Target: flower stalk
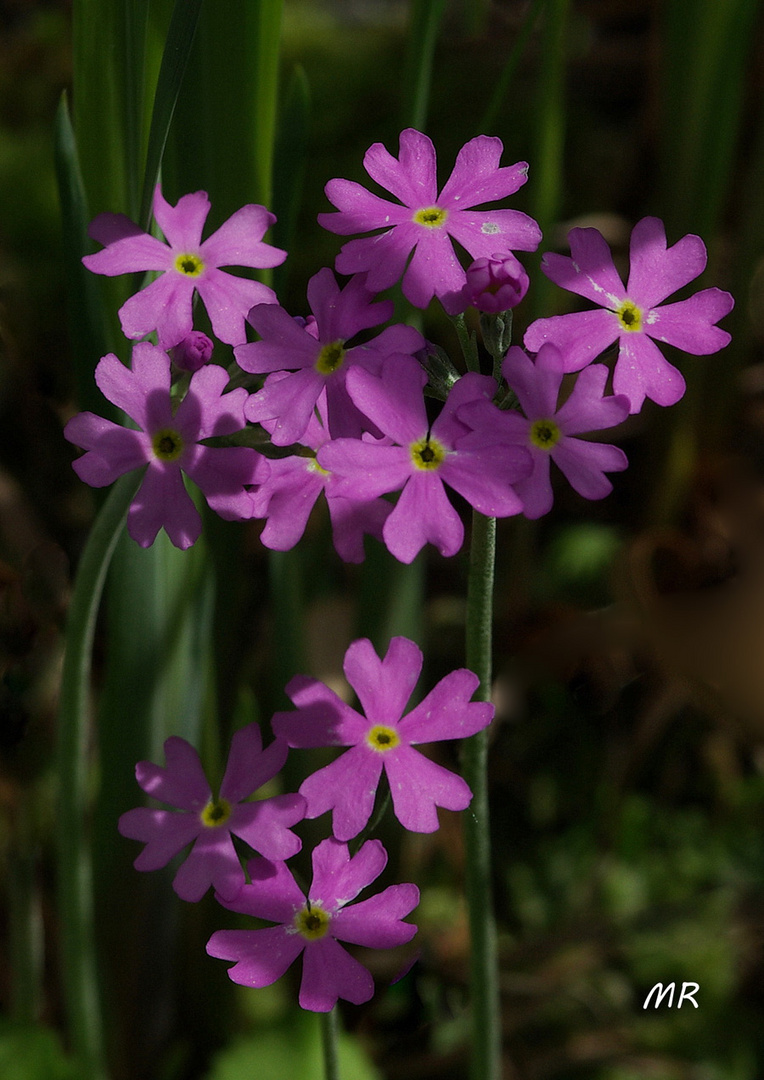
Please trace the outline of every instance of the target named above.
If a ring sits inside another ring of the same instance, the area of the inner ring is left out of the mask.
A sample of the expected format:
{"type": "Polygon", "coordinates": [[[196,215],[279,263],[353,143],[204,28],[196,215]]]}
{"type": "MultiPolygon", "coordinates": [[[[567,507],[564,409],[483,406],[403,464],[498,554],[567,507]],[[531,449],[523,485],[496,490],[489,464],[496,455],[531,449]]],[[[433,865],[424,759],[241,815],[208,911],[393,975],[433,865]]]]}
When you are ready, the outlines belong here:
{"type": "Polygon", "coordinates": [[[324,1067],[324,1074],[325,1080],[340,1080],[338,1045],[338,1027],[337,1010],[336,1006],[327,1012],[320,1015],[322,1050],[324,1067]]]}
{"type": "MultiPolygon", "coordinates": [[[[496,925],[492,899],[491,854],[487,767],[488,736],[485,728],[464,742],[463,748],[462,773],[474,795],[469,809],[464,816],[465,854],[465,881],[470,931],[470,965],[472,1048],[470,1080],[501,1080],[501,1033],[496,925]]],[[[466,666],[481,679],[476,695],[483,702],[490,699],[492,668],[492,631],[496,520],[473,511],[467,602],[466,635],[466,666]]]]}

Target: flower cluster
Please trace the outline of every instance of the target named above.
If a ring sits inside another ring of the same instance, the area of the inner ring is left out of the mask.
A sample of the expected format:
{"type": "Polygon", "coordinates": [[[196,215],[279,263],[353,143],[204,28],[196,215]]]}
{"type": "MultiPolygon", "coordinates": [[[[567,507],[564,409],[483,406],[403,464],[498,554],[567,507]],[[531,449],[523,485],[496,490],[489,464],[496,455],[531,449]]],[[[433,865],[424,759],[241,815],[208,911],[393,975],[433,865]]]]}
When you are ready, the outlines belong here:
{"type": "MultiPolygon", "coordinates": [[[[580,497],[599,500],[613,490],[609,475],[628,465],[620,447],[582,437],[617,427],[649,398],[661,406],[679,400],[685,380],[655,342],[697,355],[715,352],[730,340],[716,324],[734,306],[730,294],[711,287],[671,304],[663,302],[705,270],[706,246],[691,234],[669,248],[661,221],[646,217],[632,230],[628,284],[624,287],[603,237],[594,229],[572,229],[569,255],[545,254],[541,268],[555,283],[597,304],[597,309],[538,319],[527,328],[522,348],[508,341],[509,313],[525,296],[530,280],[516,253],[534,251],[542,238],[537,223],[518,209],[491,206],[517,192],[527,179],[527,164],[501,165],[502,141],[481,134],[461,148],[448,180],[439,188],[435,147],[426,135],[409,128],[401,133],[398,158],[376,143],[363,159],[367,174],[397,201],[382,197],[351,180],[331,179],[325,193],[336,211],[319,215],[319,224],[348,239],[332,267],[319,270],[307,284],[308,315],[291,315],[268,286],[222,271],[231,265],[259,269],[278,266],[287,254],[263,240],[275,217],[262,206],[246,205],[202,241],[210,204],[204,191],[185,195],[173,207],[156,187],[153,210],[162,241],[118,214],[101,214],[89,230],[103,249],[82,260],[93,272],[111,275],[142,272],[153,277],[119,309],[122,329],[133,344],[130,367],[110,353],[96,366],[96,384],[128,418],[124,427],[86,411],[70,420],[63,434],[85,452],[73,464],[83,481],[102,487],[128,471],[144,470],[126,525],[135,542],[149,547],[162,527],[176,547],[187,548],[199,537],[203,521],[183,478],[198,487],[210,509],[227,519],[264,521],[260,538],[264,546],[285,551],[300,541],[316,501],[325,496],[337,552],[345,562],[362,562],[366,534],[380,540],[399,561],[409,564],[428,543],[450,558],[464,541],[461,501],[487,517],[541,517],[553,506],[552,461],[580,497]],[[399,282],[408,302],[423,309],[436,297],[466,342],[463,374],[412,326],[393,322],[394,303],[379,294],[399,282]],[[465,319],[468,308],[477,311],[495,374],[485,374],[465,319]],[[193,325],[197,293],[207,313],[212,337],[193,325]],[[230,371],[215,359],[215,338],[234,349],[230,371]],[[618,343],[613,371],[601,355],[618,343]]],[[[141,788],[165,808],[138,807],[122,815],[119,831],[146,844],[135,864],[139,870],[157,869],[192,845],[173,880],[182,899],[198,901],[211,886],[223,906],[274,924],[257,930],[220,930],[208,941],[209,954],[234,962],[229,976],[247,986],[268,986],[302,955],[301,1006],[326,1012],[340,997],[360,1004],[373,995],[372,976],[339,942],[384,949],[407,943],[417,930],[404,920],[419,902],[415,884],[392,885],[368,899],[352,901],[381,874],[388,856],[378,840],[365,841],[352,856],[348,844],[368,826],[382,781],[401,826],[419,833],[438,829],[438,808],[464,811],[473,796],[465,780],[419,750],[419,745],[474,736],[491,722],[493,706],[471,700],[479,681],[468,669],[452,671],[406,714],[424,663],[413,641],[395,636],[381,659],[367,639],[353,642],[343,668],[360,706],[356,709],[316,679],[297,675],[286,688],[295,708],[272,717],[273,740],[265,750],[256,724],[236,732],[220,789],[214,794],[194,748],[178,737],[167,739],[165,767],[141,761],[135,771],[141,788]],[[290,748],[341,747],[336,759],[306,777],[297,793],[252,797],[281,770],[290,748]],[[313,882],[304,894],[286,863],[302,845],[292,826],[331,812],[333,833],[313,849],[313,882]]]]}

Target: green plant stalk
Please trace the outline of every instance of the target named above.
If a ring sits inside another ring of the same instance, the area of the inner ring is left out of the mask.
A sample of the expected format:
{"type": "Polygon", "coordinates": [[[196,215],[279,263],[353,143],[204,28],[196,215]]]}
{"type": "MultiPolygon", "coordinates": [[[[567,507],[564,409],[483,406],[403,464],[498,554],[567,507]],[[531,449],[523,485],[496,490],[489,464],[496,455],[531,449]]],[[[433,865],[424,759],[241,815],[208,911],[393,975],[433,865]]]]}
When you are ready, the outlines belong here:
{"type": "MultiPolygon", "coordinates": [[[[470,967],[472,1050],[470,1080],[501,1080],[501,1030],[496,929],[492,895],[491,854],[487,769],[488,735],[484,729],[464,742],[461,773],[473,792],[472,802],[464,815],[465,857],[465,881],[470,931],[470,967]]],[[[490,698],[492,672],[492,631],[496,520],[473,510],[466,616],[466,666],[480,677],[477,700],[486,701],[490,698]]]]}
{"type": "Polygon", "coordinates": [[[403,106],[403,123],[421,131],[425,131],[429,104],[434,54],[439,30],[446,6],[445,0],[413,0],[410,10],[410,24],[404,81],[403,106]]]}
{"type": "Polygon", "coordinates": [[[36,871],[38,856],[32,813],[36,791],[34,786],[23,791],[18,808],[18,815],[8,856],[8,909],[11,985],[10,1016],[22,1025],[39,1022],[42,1002],[43,974],[43,935],[40,897],[36,882],[36,871]]]}
{"type": "Polygon", "coordinates": [[[325,1080],[340,1080],[338,1049],[338,1023],[336,1006],[328,1012],[320,1014],[322,1049],[325,1080]]]}
{"type": "Polygon", "coordinates": [[[59,711],[58,755],[59,796],[57,825],[59,909],[65,999],[72,1047],[80,1065],[82,1080],[101,1080],[105,1075],[101,1009],[94,937],[92,870],[85,821],[90,805],[88,753],[89,732],[88,715],[92,645],[98,609],[107,570],[129,506],[144,473],[137,471],[122,477],[112,489],[93,526],[78,568],[68,619],[59,711]]]}

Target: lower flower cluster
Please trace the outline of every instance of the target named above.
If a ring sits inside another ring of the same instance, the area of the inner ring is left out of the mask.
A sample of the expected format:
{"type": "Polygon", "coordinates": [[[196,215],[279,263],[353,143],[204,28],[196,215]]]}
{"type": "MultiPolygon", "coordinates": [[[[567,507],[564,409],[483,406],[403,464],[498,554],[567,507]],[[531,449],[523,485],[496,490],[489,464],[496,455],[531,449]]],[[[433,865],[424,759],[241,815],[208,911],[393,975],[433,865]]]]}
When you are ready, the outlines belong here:
{"type": "Polygon", "coordinates": [[[394,811],[404,829],[430,833],[438,828],[437,806],[459,811],[468,807],[472,794],[463,779],[413,748],[418,744],[463,738],[487,727],[493,716],[493,705],[469,700],[479,682],[473,673],[460,669],[443,678],[419,704],[403,715],[422,670],[423,655],[413,641],[401,637],[393,639],[381,660],[368,640],[353,641],[345,656],[345,674],[364,711],[356,711],[318,680],[298,675],[286,688],[297,709],[273,716],[274,740],[264,750],[259,726],[253,723],[235,733],[219,792],[212,791],[196,751],[184,738],[172,737],[165,742],[166,766],[138,762],[135,776],[145,793],[174,809],[139,807],[125,812],[119,820],[119,832],[146,845],[134,864],[141,871],[159,869],[192,844],[172,883],[180,898],[196,903],[211,887],[223,907],[275,923],[270,929],[216,931],[206,947],[211,956],[237,962],[228,972],[235,982],[263,988],[278,979],[300,955],[304,956],[300,1006],[315,1011],[329,1011],[340,997],[360,1005],[375,992],[371,975],[339,942],[381,949],[406,944],[416,933],[416,925],[402,921],[420,902],[415,884],[393,885],[360,903],[351,902],[382,873],[388,858],[379,840],[366,840],[352,856],[348,844],[368,825],[383,770],[388,778],[394,811]],[[290,747],[351,747],[331,764],[308,776],[297,793],[252,800],[253,795],[282,770],[290,747]],[[313,880],[306,894],[297,884],[286,863],[302,846],[292,828],[305,818],[317,818],[332,809],[333,835],[320,842],[312,852],[313,880]],[[248,860],[241,846],[260,855],[248,860]]]}

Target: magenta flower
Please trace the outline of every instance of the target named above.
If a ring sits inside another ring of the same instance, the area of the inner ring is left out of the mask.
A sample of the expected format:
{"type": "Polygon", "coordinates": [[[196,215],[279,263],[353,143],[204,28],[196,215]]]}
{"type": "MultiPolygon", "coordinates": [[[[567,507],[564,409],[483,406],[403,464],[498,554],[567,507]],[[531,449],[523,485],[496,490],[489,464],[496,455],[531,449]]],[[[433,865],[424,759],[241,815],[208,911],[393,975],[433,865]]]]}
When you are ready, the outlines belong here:
{"type": "Polygon", "coordinates": [[[380,661],[368,639],[356,640],[347,650],[344,662],[345,677],[358,696],[363,713],[351,708],[333,691],[316,679],[296,675],[285,688],[298,711],[280,712],[273,717],[273,730],[293,747],[347,746],[351,749],[307,778],[298,789],[308,801],[306,816],[311,819],[333,809],[333,834],[344,842],[359,834],[370,818],[381,773],[385,772],[389,782],[395,815],[406,830],[430,833],[438,828],[437,806],[459,811],[467,808],[473,794],[463,779],[415,750],[417,744],[467,737],[488,726],[495,710],[490,703],[469,701],[480,681],[472,672],[462,668],[444,677],[417,707],[402,715],[420,674],[424,657],[415,643],[403,637],[392,638],[386,656],[380,661]]]}
{"type": "MultiPolygon", "coordinates": [[[[269,476],[251,493],[253,517],[269,519],[259,538],[270,549],[283,551],[292,549],[302,537],[310,514],[321,493],[325,494],[332,526],[334,546],[341,559],[348,563],[361,563],[365,558],[363,536],[368,533],[381,540],[383,523],[392,510],[391,504],[382,498],[355,500],[335,494],[335,482],[331,473],[321,467],[316,460],[316,451],[329,440],[328,429],[322,424],[325,420],[325,395],[322,395],[303,435],[299,452],[288,457],[269,459],[269,476]]],[[[263,421],[263,427],[270,432],[277,421],[263,421]]],[[[277,381],[288,377],[282,372],[271,376],[277,381]]]]}
{"type": "Polygon", "coordinates": [[[566,371],[577,371],[618,340],[619,354],[613,376],[613,390],[629,397],[631,412],[639,412],[646,396],[663,407],[676,403],[685,393],[685,381],[679,370],[667,361],[654,341],[666,343],[694,355],[712,354],[728,344],[731,335],[714,324],[732,310],[735,301],[728,292],[715,288],[704,289],[685,300],[662,306],[661,301],[699,276],[707,264],[706,248],[700,237],[689,234],[668,249],[663,223],[658,218],[646,217],[634,225],[630,246],[630,272],[626,289],[616,271],[608,246],[596,228],[573,228],[569,234],[571,257],[546,252],[542,260],[542,269],[553,282],[598,304],[601,310],[579,312],[537,320],[526,331],[523,344],[534,353],[545,343],[555,344],[564,355],[566,371]]]}
{"type": "Polygon", "coordinates": [[[457,380],[438,418],[430,426],[422,392],[428,377],[419,365],[408,358],[395,356],[386,359],[380,378],[359,368],[348,373],[348,389],[356,405],[394,445],[338,438],[318,450],[318,463],[336,477],[335,493],[353,499],[369,499],[402,489],[398,502],[382,528],[385,545],[398,560],[409,564],[427,542],[432,542],[445,557],[457,553],[465,537],[462,520],[446,494],[445,485],[452,487],[480,512],[492,516],[506,516],[521,512],[522,504],[512,485],[530,471],[530,458],[520,447],[508,445],[500,425],[490,424],[480,433],[472,431],[457,419],[457,410],[467,402],[491,397],[497,386],[491,377],[470,373],[457,380]]]}
{"type": "Polygon", "coordinates": [[[148,465],[143,482],[129,509],[127,525],[130,536],[143,547],[150,546],[163,526],[174,546],[185,549],[194,543],[201,532],[201,518],[183,483],[183,472],[201,489],[211,509],[227,520],[251,517],[251,498],[244,486],[266,477],[267,461],[249,447],[208,447],[200,441],[212,436],[229,435],[245,428],[244,405],[248,395],[244,387],[223,394],[229,380],[227,372],[220,366],[208,364],[193,374],[186,394],[174,413],[171,395],[171,362],[166,352],[144,341],[133,348],[132,370],[124,366],[114,354],[107,354],[96,367],[95,380],[106,397],[126,413],[142,430],[127,429],[87,411],[69,420],[63,432],[69,441],[88,451],[72,464],[81,479],[95,488],[107,485],[124,473],[148,465]]]}
{"type": "Polygon", "coordinates": [[[625,454],[616,446],[578,439],[577,435],[611,427],[623,422],[629,413],[629,399],[623,396],[603,396],[609,372],[605,365],[593,364],[581,371],[569,396],[559,409],[557,403],[565,369],[562,356],[553,345],[543,345],[534,363],[520,347],[511,347],[502,365],[502,374],[515,393],[526,415],[500,410],[489,402],[468,406],[458,413],[464,422],[481,427],[487,423],[489,411],[495,422],[502,423],[509,439],[527,448],[533,461],[532,474],[514,484],[523,502],[525,517],[536,519],[549,511],[554,503],[550,475],[550,461],[554,461],[577,492],[586,499],[601,499],[611,492],[613,486],[604,473],[626,469],[628,462],[625,454]]]}
{"type": "Polygon", "coordinates": [[[126,337],[139,340],[156,329],[160,346],[168,349],[186,338],[193,328],[192,303],[196,291],[207,309],[215,336],[232,346],[246,340],[245,317],[252,305],[276,301],[274,291],[259,282],[230,275],[219,268],[231,265],[266,269],[282,264],[287,253],[262,241],[263,236],[276,217],[260,205],[248,204],[238,210],[203,242],[200,237],[211,205],[205,191],[184,195],[174,207],[165,201],[157,184],[153,204],[154,217],[167,240],[163,242],[142,230],[123,214],[102,213],[90,224],[89,235],[104,245],[103,250],[83,258],[84,265],[93,272],[113,276],[135,272],[158,271],[161,276],[127,300],[118,313],[126,337]]]}
{"type": "Polygon", "coordinates": [[[233,834],[270,859],[286,859],[300,850],[301,841],[289,828],[304,818],[305,799],[297,794],[283,794],[253,802],[245,801],[282,769],[288,753],[287,744],[278,738],[263,751],[259,725],[252,723],[233,734],[228,761],[218,797],[214,797],[195,748],[177,735],[165,740],[166,768],[143,761],[136,765],[136,778],[143,791],[177,810],[137,807],[121,815],[118,826],[121,835],[147,844],[134,863],[137,870],[150,871],[163,867],[192,841],[194,845],[174,877],[173,888],[182,899],[196,903],[212,885],[222,897],[232,898],[246,879],[232,839],[233,834]]]}
{"type": "Polygon", "coordinates": [[[472,306],[483,312],[494,314],[510,310],[519,304],[527,292],[529,285],[529,278],[524,268],[513,254],[509,253],[502,256],[484,257],[474,260],[466,270],[466,283],[463,293],[464,307],[472,306]]]}
{"type": "Polygon", "coordinates": [[[246,407],[247,418],[252,422],[277,421],[270,429],[274,445],[289,445],[301,440],[320,395],[326,393],[328,427],[333,436],[359,437],[364,429],[363,418],[348,396],[345,384],[348,371],[355,365],[378,368],[382,357],[394,351],[413,353],[424,346],[424,338],[409,326],[392,326],[370,342],[353,347],[345,343],[361,331],[381,324],[391,317],[394,305],[389,301],[373,302],[374,295],[366,286],[364,275],[355,276],[340,290],[331,269],[324,268],[311,278],[308,287],[308,301],[314,317],[303,325],[278,306],[268,304],[258,305],[249,313],[248,320],[263,340],[241,345],[234,350],[237,361],[245,371],[256,373],[289,371],[294,373],[282,380],[268,379],[262,390],[252,396],[246,407]]]}
{"type": "Polygon", "coordinates": [[[441,193],[437,192],[435,149],[429,137],[413,129],[405,129],[400,136],[400,157],[396,160],[380,142],[371,146],[364,157],[364,166],[370,177],[401,201],[396,203],[380,198],[353,181],[333,178],[325,187],[326,195],[340,213],[319,213],[318,222],[330,231],[344,235],[382,229],[376,236],[356,239],[344,245],[334,265],[342,274],[368,273],[367,286],[376,293],[402,279],[403,294],[416,306],[424,309],[435,295],[451,315],[464,310],[462,292],[466,279],[452,244],[454,240],[474,258],[488,257],[514,249],[534,251],[542,237],[537,223],[525,214],[511,209],[479,210],[478,204],[500,200],[514,193],[526,182],[528,166],[523,162],[507,167],[498,167],[503,147],[499,138],[481,135],[469,141],[458,153],[455,166],[441,193]]]}
{"type": "Polygon", "coordinates": [[[214,347],[212,340],[201,331],[192,331],[187,337],[169,350],[169,354],[174,364],[181,370],[192,372],[196,371],[210,361],[214,347]]]}
{"type": "Polygon", "coordinates": [[[244,885],[234,899],[220,901],[229,909],[277,924],[271,927],[252,930],[218,930],[211,936],[206,949],[211,956],[237,962],[227,973],[234,982],[259,989],[276,982],[302,953],[303,965],[299,1004],[305,1010],[328,1013],[340,998],[358,1005],[371,999],[375,990],[370,972],[341,946],[339,941],[376,949],[392,948],[409,942],[417,932],[417,926],[402,921],[419,903],[419,891],[414,884],[392,885],[366,900],[351,904],[357,895],[380,875],[387,862],[387,853],[379,840],[366,841],[352,858],[347,845],[329,837],[313,849],[313,877],[307,898],[284,863],[255,858],[247,865],[252,883],[244,885]]]}

